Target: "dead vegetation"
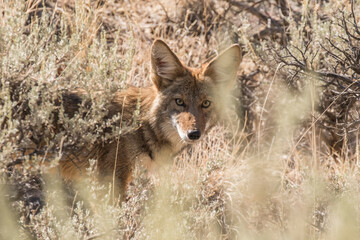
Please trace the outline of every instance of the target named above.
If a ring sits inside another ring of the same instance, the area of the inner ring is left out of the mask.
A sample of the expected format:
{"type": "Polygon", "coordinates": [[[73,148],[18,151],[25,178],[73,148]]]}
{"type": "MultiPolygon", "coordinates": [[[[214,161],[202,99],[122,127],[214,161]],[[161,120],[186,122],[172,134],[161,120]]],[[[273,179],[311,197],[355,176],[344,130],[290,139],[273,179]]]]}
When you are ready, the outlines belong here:
{"type": "Polygon", "coordinates": [[[0,238],[25,239],[288,239],[356,239],[359,233],[359,134],[360,14],[359,1],[305,1],[285,0],[255,1],[193,1],[189,0],[171,1],[74,1],[70,0],[46,1],[10,1],[0,2],[0,107],[0,157],[1,187],[0,208],[3,216],[0,220],[0,238]],[[59,179],[43,179],[38,177],[45,167],[56,166],[60,156],[115,136],[133,126],[119,126],[119,119],[111,119],[102,124],[106,114],[105,107],[114,92],[129,85],[149,86],[149,48],[154,38],[163,38],[186,64],[195,67],[232,43],[240,43],[245,53],[236,86],[233,90],[233,121],[213,130],[202,143],[184,152],[154,180],[146,179],[141,166],[136,171],[127,201],[121,205],[111,200],[111,186],[103,186],[95,179],[96,163],[92,165],[84,184],[65,192],[59,179]],[[86,89],[87,101],[71,117],[65,113],[62,104],[63,95],[76,88],[86,89]],[[17,162],[21,162],[26,167],[16,168],[17,162]],[[30,211],[38,212],[35,216],[30,211]]]}

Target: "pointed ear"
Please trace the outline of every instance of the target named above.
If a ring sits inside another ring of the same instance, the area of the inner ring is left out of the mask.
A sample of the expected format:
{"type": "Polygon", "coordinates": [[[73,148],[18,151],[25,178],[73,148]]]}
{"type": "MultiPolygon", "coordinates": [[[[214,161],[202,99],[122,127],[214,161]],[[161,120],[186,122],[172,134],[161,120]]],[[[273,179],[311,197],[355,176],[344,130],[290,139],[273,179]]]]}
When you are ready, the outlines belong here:
{"type": "Polygon", "coordinates": [[[175,79],[175,78],[183,75],[187,72],[178,58],[162,40],[155,40],[152,46],[151,55],[152,75],[153,73],[152,80],[156,87],[160,90],[165,88],[172,83],[175,79]]]}
{"type": "Polygon", "coordinates": [[[216,84],[220,84],[225,86],[229,86],[236,79],[237,71],[242,59],[242,53],[239,45],[234,44],[219,55],[209,63],[203,72],[204,76],[210,77],[216,84]]]}

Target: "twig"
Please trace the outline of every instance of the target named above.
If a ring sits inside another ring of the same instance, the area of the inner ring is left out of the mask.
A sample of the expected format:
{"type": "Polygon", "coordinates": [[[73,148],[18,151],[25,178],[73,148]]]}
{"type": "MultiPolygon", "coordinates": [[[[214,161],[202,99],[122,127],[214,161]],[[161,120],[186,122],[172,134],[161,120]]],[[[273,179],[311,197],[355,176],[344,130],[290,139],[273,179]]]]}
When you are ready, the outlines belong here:
{"type": "Polygon", "coordinates": [[[267,25],[269,20],[271,21],[271,24],[279,28],[284,26],[276,20],[272,18],[269,16],[267,16],[255,8],[247,5],[242,2],[232,1],[228,1],[230,4],[242,9],[252,14],[257,17],[267,25]]]}

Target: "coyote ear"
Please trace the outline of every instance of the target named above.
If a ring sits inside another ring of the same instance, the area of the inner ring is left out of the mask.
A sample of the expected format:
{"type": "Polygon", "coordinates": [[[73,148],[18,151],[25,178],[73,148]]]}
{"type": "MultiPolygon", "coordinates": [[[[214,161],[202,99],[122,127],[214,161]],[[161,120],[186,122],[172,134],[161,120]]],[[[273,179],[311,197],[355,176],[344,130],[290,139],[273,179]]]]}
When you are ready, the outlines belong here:
{"type": "Polygon", "coordinates": [[[152,72],[153,73],[152,80],[155,85],[159,90],[163,89],[172,83],[175,79],[177,77],[185,74],[185,69],[178,58],[162,40],[155,40],[152,46],[151,54],[151,58],[152,72]]]}
{"type": "Polygon", "coordinates": [[[226,85],[224,86],[229,86],[231,82],[233,82],[236,76],[238,68],[241,62],[242,58],[242,52],[239,45],[234,44],[219,55],[208,64],[204,71],[203,75],[209,77],[217,84],[226,85]]]}

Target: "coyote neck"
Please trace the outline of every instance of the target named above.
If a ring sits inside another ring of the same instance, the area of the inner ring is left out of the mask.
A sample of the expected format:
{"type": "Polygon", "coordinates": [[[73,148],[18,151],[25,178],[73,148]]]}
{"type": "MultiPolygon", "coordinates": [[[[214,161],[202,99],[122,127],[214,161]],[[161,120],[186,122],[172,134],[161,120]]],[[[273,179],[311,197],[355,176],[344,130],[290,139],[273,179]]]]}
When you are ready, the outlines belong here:
{"type": "MultiPolygon", "coordinates": [[[[156,127],[156,124],[152,124],[145,120],[140,128],[142,132],[143,138],[143,143],[146,147],[145,148],[148,156],[151,161],[159,162],[159,164],[163,163],[168,162],[179,152],[187,146],[181,143],[180,142],[176,144],[172,143],[170,139],[165,138],[163,134],[160,129],[156,127]]],[[[177,136],[171,136],[174,138],[177,136]]]]}

